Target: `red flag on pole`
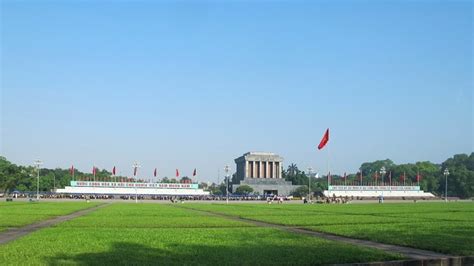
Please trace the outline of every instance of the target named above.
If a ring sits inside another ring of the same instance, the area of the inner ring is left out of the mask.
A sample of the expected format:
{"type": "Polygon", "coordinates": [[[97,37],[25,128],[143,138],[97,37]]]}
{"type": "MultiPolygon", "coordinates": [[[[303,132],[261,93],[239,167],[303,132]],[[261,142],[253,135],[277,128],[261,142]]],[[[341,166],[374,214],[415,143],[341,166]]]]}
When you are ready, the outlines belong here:
{"type": "Polygon", "coordinates": [[[319,150],[323,149],[328,142],[329,140],[329,128],[328,128],[325,133],[318,146],[318,150],[319,150]]]}
{"type": "Polygon", "coordinates": [[[157,168],[155,168],[154,171],[154,177],[158,176],[157,175],[157,168]]]}
{"type": "Polygon", "coordinates": [[[421,176],[418,171],[416,177],[417,182],[420,182],[421,178],[421,176]]]}
{"type": "Polygon", "coordinates": [[[137,173],[137,167],[134,167],[134,175],[133,173],[134,177],[135,177],[137,173]]]}
{"type": "Polygon", "coordinates": [[[97,167],[93,166],[92,173],[94,176],[96,173],[96,168],[97,167]]]}
{"type": "Polygon", "coordinates": [[[193,176],[196,176],[197,171],[196,173],[196,167],[193,172],[193,176]]]}
{"type": "Polygon", "coordinates": [[[116,173],[116,167],[114,166],[112,170],[112,174],[115,175],[116,173]]]}
{"type": "Polygon", "coordinates": [[[74,169],[75,171],[73,164],[70,169],[70,174],[73,175],[74,175],[74,169]]]}
{"type": "Polygon", "coordinates": [[[331,181],[331,175],[329,171],[328,176],[328,182],[330,185],[331,181]]]}
{"type": "Polygon", "coordinates": [[[179,177],[179,171],[180,170],[176,169],[176,177],[179,177]]]}

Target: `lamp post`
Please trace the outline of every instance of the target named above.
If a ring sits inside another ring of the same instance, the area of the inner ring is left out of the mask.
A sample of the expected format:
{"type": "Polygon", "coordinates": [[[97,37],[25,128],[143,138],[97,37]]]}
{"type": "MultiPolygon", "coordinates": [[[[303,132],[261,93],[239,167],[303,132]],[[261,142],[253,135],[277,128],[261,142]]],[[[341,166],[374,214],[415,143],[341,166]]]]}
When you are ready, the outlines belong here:
{"type": "MultiPolygon", "coordinates": [[[[384,175],[386,174],[386,170],[384,166],[382,166],[381,170],[380,168],[380,172],[382,179],[382,185],[384,185],[384,175]]],[[[382,193],[380,202],[383,203],[383,192],[384,192],[382,188],[382,193]]]]}
{"type": "Polygon", "coordinates": [[[445,200],[446,204],[448,202],[447,195],[447,178],[450,173],[449,172],[448,168],[447,167],[444,171],[445,179],[445,200]]]}
{"type": "Polygon", "coordinates": [[[311,176],[313,168],[312,167],[308,167],[307,169],[308,173],[308,194],[309,202],[311,202],[311,176]]]}
{"type": "Polygon", "coordinates": [[[55,187],[56,178],[54,172],[53,174],[53,192],[55,192],[55,189],[56,185],[55,187]]]}
{"type": "Polygon", "coordinates": [[[228,192],[229,194],[228,188],[229,176],[228,174],[230,170],[230,168],[227,164],[224,168],[224,170],[226,174],[226,202],[228,205],[229,199],[228,192]]]}
{"type": "Polygon", "coordinates": [[[39,180],[40,170],[40,166],[43,164],[41,160],[38,159],[34,161],[34,165],[36,166],[37,170],[37,199],[39,202],[39,180]]]}
{"type": "Polygon", "coordinates": [[[139,170],[137,169],[141,167],[139,163],[135,161],[133,165],[132,166],[134,170],[135,185],[135,189],[136,193],[135,202],[138,203],[138,199],[137,182],[137,176],[136,176],[138,171],[139,170]]]}
{"type": "Polygon", "coordinates": [[[383,165],[382,168],[380,170],[381,177],[382,181],[382,185],[384,185],[384,177],[386,173],[386,169],[383,165]]]}

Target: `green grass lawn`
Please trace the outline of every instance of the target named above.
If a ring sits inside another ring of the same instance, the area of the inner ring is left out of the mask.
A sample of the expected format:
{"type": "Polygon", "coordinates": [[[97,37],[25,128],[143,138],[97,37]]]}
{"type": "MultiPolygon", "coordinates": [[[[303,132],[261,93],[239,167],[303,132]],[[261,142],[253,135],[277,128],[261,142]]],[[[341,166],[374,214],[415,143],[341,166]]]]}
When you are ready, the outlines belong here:
{"type": "Polygon", "coordinates": [[[408,246],[456,255],[474,255],[474,203],[418,203],[416,204],[368,204],[324,205],[282,205],[244,204],[236,205],[214,204],[204,204],[188,205],[187,207],[204,210],[224,213],[250,219],[285,225],[302,227],[317,231],[393,244],[408,246]]]}
{"type": "Polygon", "coordinates": [[[75,202],[0,202],[0,231],[6,230],[9,228],[19,227],[23,226],[54,217],[64,215],[83,209],[95,206],[97,205],[97,203],[75,202]]]}
{"type": "Polygon", "coordinates": [[[379,251],[282,231],[277,229],[257,227],[241,222],[203,214],[195,211],[181,208],[176,205],[116,203],[81,217],[34,233],[0,247],[0,265],[19,264],[45,264],[54,265],[71,264],[140,265],[144,264],[175,265],[189,264],[222,265],[254,265],[258,264],[299,265],[377,261],[400,259],[400,256],[379,251]]]}

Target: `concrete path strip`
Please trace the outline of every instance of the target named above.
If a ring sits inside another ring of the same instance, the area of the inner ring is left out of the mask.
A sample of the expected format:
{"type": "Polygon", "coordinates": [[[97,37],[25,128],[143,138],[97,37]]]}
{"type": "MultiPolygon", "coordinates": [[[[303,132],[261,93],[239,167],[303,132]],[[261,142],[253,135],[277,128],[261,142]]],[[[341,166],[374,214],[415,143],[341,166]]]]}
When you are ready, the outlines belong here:
{"type": "Polygon", "coordinates": [[[98,209],[106,206],[111,203],[106,203],[97,206],[77,211],[70,214],[56,217],[46,220],[35,223],[18,228],[13,228],[6,231],[0,233],[0,245],[5,244],[9,242],[43,228],[49,227],[59,223],[73,219],[84,215],[92,212],[98,209]]]}
{"type": "Polygon", "coordinates": [[[243,218],[231,215],[196,209],[188,206],[178,206],[186,209],[209,214],[234,220],[246,222],[262,227],[269,227],[291,232],[308,235],[325,239],[335,241],[382,250],[387,252],[398,253],[408,258],[419,260],[440,259],[447,258],[452,256],[440,253],[408,247],[381,243],[365,240],[351,238],[325,233],[312,231],[307,229],[275,224],[243,218]]]}

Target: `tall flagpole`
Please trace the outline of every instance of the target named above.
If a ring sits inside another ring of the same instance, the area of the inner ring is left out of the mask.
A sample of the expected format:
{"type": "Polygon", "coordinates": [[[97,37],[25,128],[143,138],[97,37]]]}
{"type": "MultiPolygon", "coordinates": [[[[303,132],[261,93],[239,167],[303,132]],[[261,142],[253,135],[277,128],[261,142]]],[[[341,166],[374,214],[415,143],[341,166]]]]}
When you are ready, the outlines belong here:
{"type": "Polygon", "coordinates": [[[40,166],[43,164],[41,160],[38,159],[34,161],[34,165],[36,166],[37,172],[37,200],[38,202],[40,198],[39,193],[39,184],[40,170],[40,166]]]}
{"type": "Polygon", "coordinates": [[[330,184],[331,186],[330,173],[329,175],[330,171],[330,161],[329,163],[330,158],[329,145],[326,147],[327,151],[327,164],[328,180],[328,191],[329,189],[330,184]]]}
{"type": "Polygon", "coordinates": [[[311,168],[313,167],[308,167],[308,190],[309,202],[311,202],[311,174],[313,169],[311,168]]]}
{"type": "MultiPolygon", "coordinates": [[[[327,128],[324,134],[322,139],[321,140],[319,145],[318,146],[318,150],[320,150],[324,148],[327,144],[329,141],[330,137],[329,128],[327,128]]],[[[326,147],[327,151],[327,168],[328,172],[327,176],[328,192],[329,193],[330,180],[329,171],[330,173],[329,166],[329,149],[330,148],[326,147]]]]}

